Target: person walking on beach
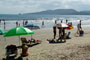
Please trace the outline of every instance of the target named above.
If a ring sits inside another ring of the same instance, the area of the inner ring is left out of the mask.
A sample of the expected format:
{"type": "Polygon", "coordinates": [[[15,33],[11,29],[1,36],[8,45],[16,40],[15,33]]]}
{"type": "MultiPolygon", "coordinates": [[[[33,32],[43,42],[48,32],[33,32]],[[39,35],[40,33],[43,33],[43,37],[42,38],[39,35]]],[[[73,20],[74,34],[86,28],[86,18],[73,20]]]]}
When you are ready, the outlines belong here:
{"type": "Polygon", "coordinates": [[[25,22],[25,25],[29,24],[28,23],[27,19],[25,22]]]}
{"type": "Polygon", "coordinates": [[[66,18],[66,24],[68,24],[68,20],[66,18]]]}
{"type": "Polygon", "coordinates": [[[44,21],[42,21],[42,26],[44,26],[44,21]]]}
{"type": "Polygon", "coordinates": [[[62,24],[62,19],[61,22],[62,24]]]}
{"type": "Polygon", "coordinates": [[[77,26],[78,30],[77,33],[80,35],[78,36],[83,36],[84,32],[82,29],[81,23],[81,19],[80,22],[77,26]]]}
{"type": "Polygon", "coordinates": [[[80,26],[81,24],[81,19],[80,21],[80,26]]]}
{"type": "Polygon", "coordinates": [[[1,19],[0,22],[1,24],[1,19]]]}
{"type": "Polygon", "coordinates": [[[5,20],[3,20],[4,22],[4,31],[5,29],[5,24],[6,26],[5,20]]]}
{"type": "Polygon", "coordinates": [[[23,21],[23,27],[24,25],[24,19],[23,21]]]}
{"type": "Polygon", "coordinates": [[[56,26],[53,26],[53,27],[54,39],[56,38],[56,26]]]}
{"type": "Polygon", "coordinates": [[[44,25],[44,21],[42,21],[42,26],[40,27],[44,28],[45,26],[44,25]]]}
{"type": "Polygon", "coordinates": [[[57,24],[57,20],[55,20],[55,24],[57,24]]]}
{"type": "Polygon", "coordinates": [[[81,19],[80,22],[77,26],[77,32],[79,35],[80,30],[82,30],[81,23],[81,19]]]}
{"type": "Polygon", "coordinates": [[[81,21],[80,19],[80,28],[82,31],[81,21]]]}
{"type": "Polygon", "coordinates": [[[16,21],[16,27],[18,27],[18,21],[16,21]]]}

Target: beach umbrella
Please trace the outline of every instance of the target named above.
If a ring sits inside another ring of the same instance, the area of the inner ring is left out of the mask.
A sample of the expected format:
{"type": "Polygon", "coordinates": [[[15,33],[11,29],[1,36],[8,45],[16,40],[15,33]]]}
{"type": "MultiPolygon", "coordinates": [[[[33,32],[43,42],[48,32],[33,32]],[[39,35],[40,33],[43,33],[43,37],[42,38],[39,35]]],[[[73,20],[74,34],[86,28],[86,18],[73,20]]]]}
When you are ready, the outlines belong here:
{"type": "Polygon", "coordinates": [[[68,26],[68,25],[64,23],[59,23],[61,24],[57,24],[56,27],[63,28],[67,28],[68,26]]]}
{"type": "Polygon", "coordinates": [[[0,28],[0,35],[2,35],[6,33],[6,31],[5,30],[0,28]]]}
{"type": "MultiPolygon", "coordinates": [[[[20,36],[23,35],[30,35],[34,34],[34,32],[27,28],[21,27],[16,27],[11,29],[3,36],[6,37],[15,36],[19,36],[19,40],[20,40],[20,36]]],[[[19,43],[20,43],[20,42],[19,41],[19,43]]]]}
{"type": "Polygon", "coordinates": [[[5,37],[13,36],[26,35],[34,34],[34,32],[27,28],[21,27],[16,27],[14,28],[13,28],[7,32],[4,36],[5,37]]]}
{"type": "Polygon", "coordinates": [[[73,28],[73,26],[71,25],[67,25],[69,26],[65,29],[70,30],[74,29],[73,28]]]}

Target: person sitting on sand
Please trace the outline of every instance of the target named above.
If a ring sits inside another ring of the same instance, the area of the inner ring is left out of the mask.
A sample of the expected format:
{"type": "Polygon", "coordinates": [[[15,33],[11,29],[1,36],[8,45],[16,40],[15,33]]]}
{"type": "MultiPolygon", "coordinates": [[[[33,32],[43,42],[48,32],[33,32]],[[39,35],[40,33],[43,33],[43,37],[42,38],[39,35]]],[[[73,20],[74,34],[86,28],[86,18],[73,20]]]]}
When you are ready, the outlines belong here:
{"type": "Polygon", "coordinates": [[[70,36],[71,32],[68,32],[67,36],[66,34],[66,39],[71,39],[70,36]]]}
{"type": "Polygon", "coordinates": [[[56,38],[56,26],[53,26],[53,27],[54,39],[56,38]]]}

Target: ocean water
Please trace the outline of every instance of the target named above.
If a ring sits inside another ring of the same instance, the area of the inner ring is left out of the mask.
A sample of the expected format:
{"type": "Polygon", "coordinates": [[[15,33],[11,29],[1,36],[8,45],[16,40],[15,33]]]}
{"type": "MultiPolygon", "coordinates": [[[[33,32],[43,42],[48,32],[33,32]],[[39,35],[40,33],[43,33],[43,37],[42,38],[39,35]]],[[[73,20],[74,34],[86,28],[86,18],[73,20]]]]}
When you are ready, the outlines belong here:
{"type": "Polygon", "coordinates": [[[2,20],[0,24],[0,28],[4,29],[4,23],[2,19],[4,19],[6,24],[5,25],[5,30],[8,30],[14,27],[16,27],[16,22],[17,20],[21,27],[22,25],[23,27],[23,19],[24,21],[28,20],[28,24],[34,24],[38,26],[42,29],[43,28],[52,28],[55,23],[55,20],[58,20],[57,23],[61,23],[60,22],[62,19],[63,23],[65,23],[67,18],[68,22],[72,22],[73,26],[77,26],[77,25],[81,19],[82,23],[82,26],[86,26],[84,27],[90,26],[90,15],[38,15],[24,16],[18,16],[20,17],[15,16],[11,17],[12,16],[6,16],[2,15],[4,16],[0,15],[0,19],[2,20]],[[42,27],[42,21],[44,21],[44,27],[42,27]]]}

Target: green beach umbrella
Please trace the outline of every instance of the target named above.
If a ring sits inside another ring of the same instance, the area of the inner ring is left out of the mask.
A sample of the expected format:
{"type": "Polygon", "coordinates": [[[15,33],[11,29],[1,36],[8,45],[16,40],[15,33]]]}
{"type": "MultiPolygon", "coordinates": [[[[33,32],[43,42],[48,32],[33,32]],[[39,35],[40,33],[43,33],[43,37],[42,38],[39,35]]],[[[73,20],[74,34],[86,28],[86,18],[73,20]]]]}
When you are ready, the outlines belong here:
{"type": "Polygon", "coordinates": [[[0,28],[0,35],[2,35],[6,33],[5,30],[0,28]]]}
{"type": "Polygon", "coordinates": [[[34,34],[34,32],[27,28],[21,27],[17,27],[13,28],[7,32],[4,36],[5,37],[14,36],[25,35],[29,35],[34,34]]]}
{"type": "MultiPolygon", "coordinates": [[[[20,39],[20,35],[30,35],[34,34],[34,32],[27,28],[21,27],[16,27],[11,29],[3,36],[5,37],[18,36],[19,36],[19,40],[21,40],[20,39]]],[[[20,41],[19,42],[19,46],[20,45],[20,41]]]]}

